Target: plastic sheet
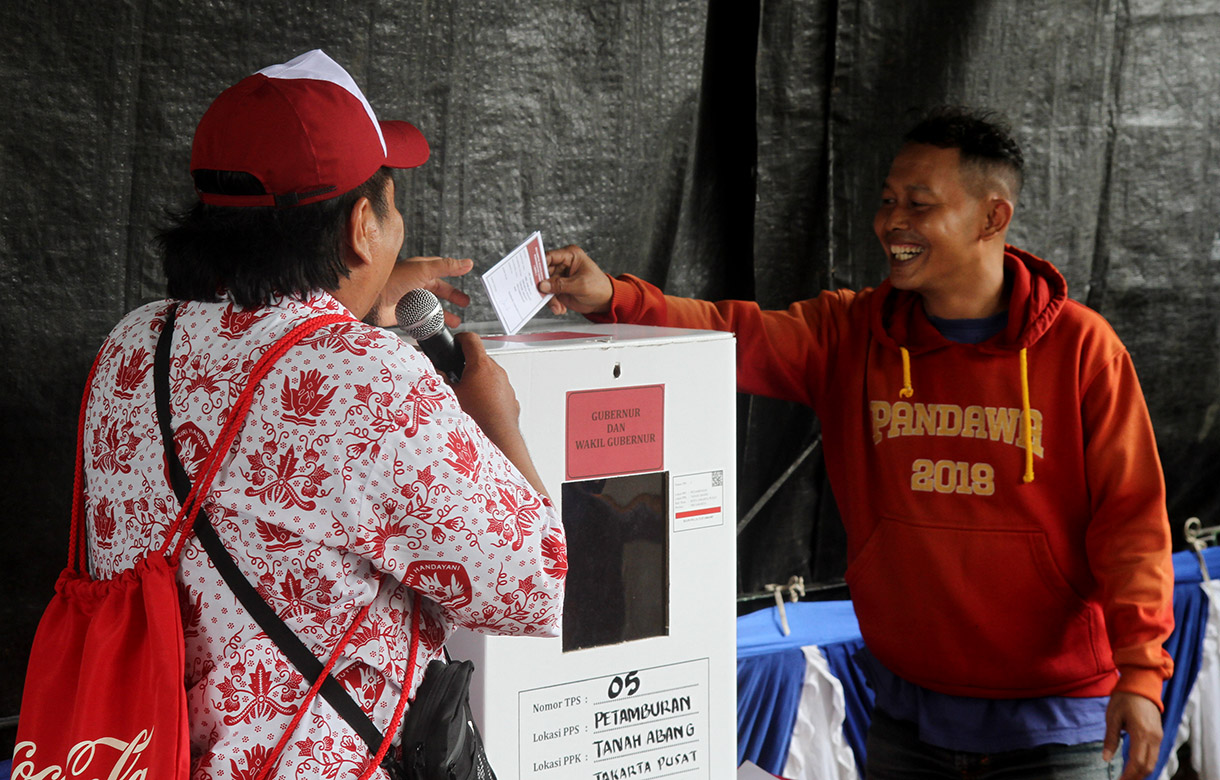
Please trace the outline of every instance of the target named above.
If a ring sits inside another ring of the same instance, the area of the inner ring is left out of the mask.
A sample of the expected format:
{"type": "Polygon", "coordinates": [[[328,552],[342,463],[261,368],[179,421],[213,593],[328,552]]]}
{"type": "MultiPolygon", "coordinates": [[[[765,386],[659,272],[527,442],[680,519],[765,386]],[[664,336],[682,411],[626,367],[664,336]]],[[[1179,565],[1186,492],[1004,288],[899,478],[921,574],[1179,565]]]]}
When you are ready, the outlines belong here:
{"type": "MultiPolygon", "coordinates": [[[[1127,342],[1145,387],[1165,466],[1172,517],[1220,521],[1220,401],[1220,202],[1209,192],[1220,177],[1220,16],[1207,1],[1103,3],[840,0],[638,0],[544,0],[525,7],[500,0],[363,0],[306,4],[104,0],[89,4],[19,0],[0,5],[4,123],[0,123],[0,287],[3,522],[10,542],[0,554],[6,577],[0,615],[10,639],[0,647],[0,663],[19,670],[64,551],[76,403],[88,363],[112,324],[129,308],[160,295],[163,283],[152,239],[165,209],[189,201],[189,142],[198,117],[219,90],[263,66],[320,45],[351,70],[382,116],[415,120],[433,142],[433,160],[398,179],[409,253],[472,256],[480,272],[536,228],[551,248],[577,241],[611,271],[639,273],[678,294],[756,298],[777,307],[826,287],[875,285],[885,271],[870,225],[881,180],[912,109],[943,101],[990,105],[1008,114],[1027,153],[1030,169],[1010,239],[1060,265],[1076,298],[1102,310],[1127,342]]],[[[845,550],[820,461],[814,457],[786,484],[740,540],[741,590],[800,574],[811,584],[841,575],[845,550]]],[[[814,422],[808,411],[762,399],[743,399],[740,406],[741,512],[749,508],[812,439],[814,422]]],[[[0,685],[0,716],[16,713],[22,680],[16,672],[0,685]]],[[[493,319],[477,283],[471,278],[472,321],[493,319]]]]}

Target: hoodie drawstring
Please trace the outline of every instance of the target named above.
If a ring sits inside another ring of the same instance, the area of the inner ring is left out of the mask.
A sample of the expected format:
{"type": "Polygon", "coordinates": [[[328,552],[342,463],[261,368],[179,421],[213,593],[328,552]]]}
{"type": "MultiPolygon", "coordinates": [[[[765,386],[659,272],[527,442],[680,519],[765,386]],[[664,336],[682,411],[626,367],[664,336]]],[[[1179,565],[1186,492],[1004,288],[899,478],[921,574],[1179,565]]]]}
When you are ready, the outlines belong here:
{"type": "MultiPolygon", "coordinates": [[[[1035,480],[1031,409],[1029,391],[1027,349],[1022,347],[1019,354],[1022,403],[1022,423],[1021,427],[1022,441],[1025,452],[1025,468],[1023,476],[1023,483],[1029,483],[1035,480]]],[[[908,351],[905,347],[899,346],[903,367],[903,386],[899,393],[901,398],[909,398],[913,396],[913,388],[911,379],[910,356],[908,351]]]]}
{"type": "Polygon", "coordinates": [[[913,389],[911,381],[910,360],[910,356],[908,351],[905,347],[900,346],[901,355],[903,366],[903,386],[899,393],[900,397],[907,398],[913,396],[913,389]]]}
{"type": "Polygon", "coordinates": [[[1023,480],[1026,484],[1034,481],[1032,438],[1031,411],[1029,394],[1027,348],[1022,348],[1019,353],[1020,365],[1022,400],[1022,422],[1023,442],[1025,450],[1025,471],[1023,480]]]}

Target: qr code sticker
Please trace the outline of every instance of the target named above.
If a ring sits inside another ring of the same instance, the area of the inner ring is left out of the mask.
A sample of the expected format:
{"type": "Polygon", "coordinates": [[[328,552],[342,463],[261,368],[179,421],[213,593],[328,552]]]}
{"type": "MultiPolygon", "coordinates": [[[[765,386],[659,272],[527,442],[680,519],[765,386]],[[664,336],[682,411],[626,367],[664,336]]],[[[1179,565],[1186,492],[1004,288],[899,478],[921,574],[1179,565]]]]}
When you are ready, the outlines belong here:
{"type": "Polygon", "coordinates": [[[712,487],[723,487],[723,470],[712,471],[712,487]]]}

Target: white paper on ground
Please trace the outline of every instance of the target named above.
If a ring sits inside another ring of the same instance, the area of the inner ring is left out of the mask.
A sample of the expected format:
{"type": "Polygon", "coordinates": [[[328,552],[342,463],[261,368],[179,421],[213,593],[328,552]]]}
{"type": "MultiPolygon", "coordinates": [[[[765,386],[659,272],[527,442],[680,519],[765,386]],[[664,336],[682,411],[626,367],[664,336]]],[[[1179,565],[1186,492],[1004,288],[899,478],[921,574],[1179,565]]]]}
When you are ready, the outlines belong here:
{"type": "Polygon", "coordinates": [[[737,780],[775,780],[775,776],[765,771],[747,759],[738,769],[737,780]]]}

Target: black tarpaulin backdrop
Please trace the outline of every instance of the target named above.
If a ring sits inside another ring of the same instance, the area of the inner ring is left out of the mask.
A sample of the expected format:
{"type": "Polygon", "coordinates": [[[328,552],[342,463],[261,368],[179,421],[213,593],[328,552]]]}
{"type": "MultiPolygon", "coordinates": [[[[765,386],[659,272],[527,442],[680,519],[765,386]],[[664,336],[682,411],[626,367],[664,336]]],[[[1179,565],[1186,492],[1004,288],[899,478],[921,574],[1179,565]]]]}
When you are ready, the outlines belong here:
{"type": "MultiPolygon", "coordinates": [[[[108,330],[128,309],[162,294],[162,278],[151,240],[164,208],[185,204],[191,193],[186,171],[193,126],[218,91],[261,67],[321,46],[351,71],[383,118],[409,118],[422,128],[435,149],[428,166],[398,177],[409,253],[471,256],[479,273],[536,228],[550,247],[578,241],[609,270],[637,273],[680,295],[749,298],[777,307],[828,287],[866,287],[883,279],[884,261],[870,230],[880,182],[914,109],[942,101],[991,106],[1010,116],[1030,164],[1011,239],[1061,267],[1073,296],[1105,314],[1131,349],[1157,428],[1175,527],[1192,514],[1220,523],[1215,485],[1220,482],[1220,338],[1220,200],[1211,192],[1220,173],[1220,16],[1213,0],[1018,1],[752,0],[546,0],[521,5],[503,0],[294,2],[6,2],[0,8],[6,44],[0,52],[0,261],[4,271],[1,483],[4,527],[0,717],[16,714],[29,642],[65,554],[77,405],[88,365],[108,330]]],[[[799,466],[740,537],[739,587],[747,592],[798,573],[813,581],[834,580],[844,569],[842,536],[817,453],[799,466]]],[[[748,510],[817,434],[812,414],[792,405],[744,396],[739,405],[740,513],[748,510]]],[[[467,319],[493,319],[474,276],[463,283],[476,299],[467,319]]]]}

